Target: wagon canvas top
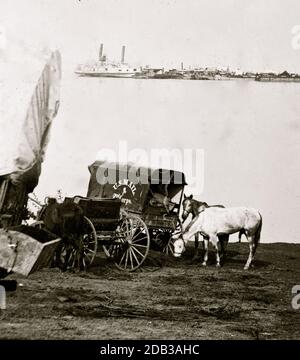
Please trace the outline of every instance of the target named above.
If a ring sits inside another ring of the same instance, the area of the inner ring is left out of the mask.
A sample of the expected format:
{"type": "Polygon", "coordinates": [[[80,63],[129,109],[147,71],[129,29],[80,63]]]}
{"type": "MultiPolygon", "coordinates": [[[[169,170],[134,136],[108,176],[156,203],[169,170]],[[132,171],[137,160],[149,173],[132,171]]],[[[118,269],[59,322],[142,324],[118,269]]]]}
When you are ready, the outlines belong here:
{"type": "Polygon", "coordinates": [[[134,211],[141,211],[148,195],[149,191],[157,192],[163,194],[167,191],[169,197],[171,198],[177,195],[186,184],[185,176],[182,172],[165,169],[155,169],[137,166],[130,163],[125,164],[101,161],[97,161],[88,167],[91,174],[87,196],[91,198],[99,197],[100,198],[120,198],[126,207],[134,211]]]}
{"type": "Polygon", "coordinates": [[[61,66],[60,55],[58,51],[42,50],[32,50],[23,45],[7,41],[6,47],[0,50],[0,130],[1,137],[0,142],[0,177],[5,176],[10,178],[14,184],[22,183],[27,185],[29,192],[37,185],[41,169],[41,164],[44,160],[45,150],[49,140],[49,132],[51,123],[57,112],[59,101],[59,92],[61,73],[61,66]]]}

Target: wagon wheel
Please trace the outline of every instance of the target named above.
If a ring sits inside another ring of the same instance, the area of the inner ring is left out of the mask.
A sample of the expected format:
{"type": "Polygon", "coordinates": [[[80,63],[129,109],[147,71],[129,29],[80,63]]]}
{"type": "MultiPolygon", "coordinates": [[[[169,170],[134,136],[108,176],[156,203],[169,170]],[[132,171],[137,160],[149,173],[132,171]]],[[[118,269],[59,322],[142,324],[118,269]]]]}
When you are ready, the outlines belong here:
{"type": "Polygon", "coordinates": [[[176,226],[174,230],[175,231],[170,231],[166,232],[162,242],[161,243],[161,251],[166,255],[174,255],[174,241],[173,236],[176,235],[180,233],[182,233],[182,224],[178,216],[176,226]]]}
{"type": "Polygon", "coordinates": [[[92,222],[89,218],[85,217],[84,218],[85,222],[84,225],[84,229],[85,231],[83,235],[83,259],[85,266],[90,266],[93,262],[97,252],[97,234],[94,226],[92,222]]]}
{"type": "Polygon", "coordinates": [[[148,254],[150,246],[150,236],[146,225],[142,219],[137,215],[125,213],[116,231],[116,236],[115,240],[112,240],[112,244],[103,246],[105,254],[109,257],[112,258],[117,268],[121,270],[129,271],[133,271],[137,269],[141,266],[148,254]]]}
{"type": "Polygon", "coordinates": [[[83,231],[82,235],[71,244],[62,244],[60,252],[60,258],[59,260],[62,266],[65,270],[69,268],[79,268],[80,270],[84,270],[92,264],[96,255],[97,251],[97,236],[96,231],[93,224],[90,219],[85,216],[84,217],[83,231]]]}

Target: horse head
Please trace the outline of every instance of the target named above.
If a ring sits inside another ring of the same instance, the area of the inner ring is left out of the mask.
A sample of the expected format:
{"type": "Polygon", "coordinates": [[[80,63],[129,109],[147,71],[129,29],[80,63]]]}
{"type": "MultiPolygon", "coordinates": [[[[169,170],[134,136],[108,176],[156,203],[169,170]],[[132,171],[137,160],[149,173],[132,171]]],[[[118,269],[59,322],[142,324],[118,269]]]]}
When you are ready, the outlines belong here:
{"type": "Polygon", "coordinates": [[[193,212],[193,195],[187,196],[184,193],[184,199],[182,203],[183,212],[182,213],[182,220],[185,221],[189,215],[189,214],[193,212]]]}
{"type": "Polygon", "coordinates": [[[182,218],[183,222],[186,220],[190,213],[191,215],[192,213],[193,218],[196,217],[196,216],[210,206],[205,202],[198,201],[194,199],[193,200],[193,195],[188,196],[184,195],[184,199],[182,203],[183,212],[182,213],[182,218]]]}
{"type": "Polygon", "coordinates": [[[172,254],[176,257],[181,257],[182,253],[186,250],[185,243],[182,237],[180,237],[176,239],[173,244],[174,248],[174,253],[172,254]]]}

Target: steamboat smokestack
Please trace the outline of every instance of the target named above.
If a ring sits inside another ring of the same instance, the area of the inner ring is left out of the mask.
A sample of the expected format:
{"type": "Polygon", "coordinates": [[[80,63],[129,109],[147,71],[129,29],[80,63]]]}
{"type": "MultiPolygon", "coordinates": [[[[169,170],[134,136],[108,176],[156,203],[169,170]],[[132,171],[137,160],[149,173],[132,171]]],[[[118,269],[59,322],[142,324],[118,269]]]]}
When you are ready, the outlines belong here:
{"type": "Polygon", "coordinates": [[[102,61],[103,53],[103,44],[100,45],[99,56],[99,61],[102,61]]]}
{"type": "Polygon", "coordinates": [[[125,58],[125,46],[122,46],[122,49],[121,62],[123,65],[125,58]]]}

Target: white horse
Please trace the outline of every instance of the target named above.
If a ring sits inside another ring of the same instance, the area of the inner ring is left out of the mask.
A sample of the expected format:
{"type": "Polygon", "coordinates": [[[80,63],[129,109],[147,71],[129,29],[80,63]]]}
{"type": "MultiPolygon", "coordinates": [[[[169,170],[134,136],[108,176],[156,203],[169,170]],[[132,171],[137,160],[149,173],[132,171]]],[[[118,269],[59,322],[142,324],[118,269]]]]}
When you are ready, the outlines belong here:
{"type": "Polygon", "coordinates": [[[244,267],[245,271],[249,268],[253,259],[259,242],[262,225],[262,218],[260,213],[255,209],[243,207],[234,207],[230,208],[207,208],[191,221],[191,222],[183,232],[183,233],[176,236],[174,243],[174,256],[179,257],[185,249],[185,245],[190,238],[199,232],[203,236],[204,240],[205,254],[202,265],[205,267],[208,259],[208,244],[210,239],[216,251],[216,266],[220,268],[220,258],[218,250],[218,236],[226,234],[231,234],[242,231],[246,235],[250,249],[248,258],[244,267]]]}

